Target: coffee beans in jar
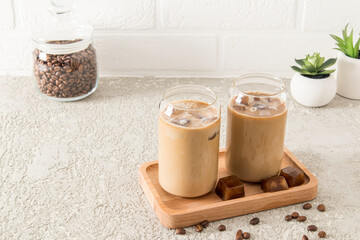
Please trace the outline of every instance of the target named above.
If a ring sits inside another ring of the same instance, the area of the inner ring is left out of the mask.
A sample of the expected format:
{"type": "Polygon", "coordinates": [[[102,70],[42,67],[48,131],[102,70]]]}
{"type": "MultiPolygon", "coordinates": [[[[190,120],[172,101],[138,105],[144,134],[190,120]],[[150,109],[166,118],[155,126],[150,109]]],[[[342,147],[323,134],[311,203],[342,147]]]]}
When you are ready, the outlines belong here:
{"type": "MultiPolygon", "coordinates": [[[[50,97],[61,99],[69,99],[77,100],[90,94],[94,91],[97,85],[98,74],[97,73],[97,65],[95,48],[90,44],[85,49],[74,52],[62,54],[50,54],[36,48],[34,51],[34,68],[33,68],[37,86],[40,92],[50,97]]],[[[80,38],[75,40],[70,40],[50,41],[46,42],[49,44],[64,45],[71,44],[82,41],[80,38]]]]}

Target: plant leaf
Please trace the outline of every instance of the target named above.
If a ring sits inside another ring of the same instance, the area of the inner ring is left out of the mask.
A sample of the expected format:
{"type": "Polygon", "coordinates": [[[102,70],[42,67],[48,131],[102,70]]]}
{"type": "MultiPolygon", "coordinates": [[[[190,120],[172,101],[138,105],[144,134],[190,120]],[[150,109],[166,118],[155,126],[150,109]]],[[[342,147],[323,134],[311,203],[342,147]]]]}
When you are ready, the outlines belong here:
{"type": "Polygon", "coordinates": [[[335,68],[334,70],[327,70],[317,73],[317,75],[321,75],[330,74],[334,72],[335,72],[335,68]]]}
{"type": "Polygon", "coordinates": [[[337,46],[339,46],[339,48],[344,49],[346,49],[346,45],[343,43],[336,43],[337,46]]]}
{"type": "Polygon", "coordinates": [[[347,28],[349,24],[349,22],[345,27],[343,31],[342,32],[344,41],[346,41],[347,37],[347,28]]]}
{"type": "Polygon", "coordinates": [[[307,65],[303,66],[303,69],[311,73],[314,72],[316,72],[316,67],[313,65],[307,65]]]}
{"type": "Polygon", "coordinates": [[[348,42],[349,46],[349,51],[351,51],[351,56],[354,57],[354,53],[355,54],[353,46],[354,46],[353,43],[353,28],[349,37],[349,42],[348,40],[349,44],[348,42]]]}
{"type": "Polygon", "coordinates": [[[305,65],[304,60],[305,59],[295,59],[295,62],[302,67],[305,65]]]}
{"type": "Polygon", "coordinates": [[[329,59],[322,64],[318,70],[318,72],[319,72],[335,64],[337,60],[336,58],[331,58],[329,59]]]}
{"type": "Polygon", "coordinates": [[[330,34],[330,35],[333,39],[339,43],[344,44],[344,40],[339,37],[335,35],[330,34]]]}
{"type": "Polygon", "coordinates": [[[319,69],[323,64],[325,60],[325,57],[320,57],[320,55],[317,63],[315,67],[317,69],[319,69]]]}
{"type": "Polygon", "coordinates": [[[359,48],[360,42],[360,38],[359,38],[354,47],[354,53],[355,51],[354,58],[358,58],[359,54],[359,48]]]}
{"type": "Polygon", "coordinates": [[[311,73],[307,71],[296,66],[291,66],[291,68],[295,71],[301,73],[299,74],[304,74],[311,75],[311,73]]]}

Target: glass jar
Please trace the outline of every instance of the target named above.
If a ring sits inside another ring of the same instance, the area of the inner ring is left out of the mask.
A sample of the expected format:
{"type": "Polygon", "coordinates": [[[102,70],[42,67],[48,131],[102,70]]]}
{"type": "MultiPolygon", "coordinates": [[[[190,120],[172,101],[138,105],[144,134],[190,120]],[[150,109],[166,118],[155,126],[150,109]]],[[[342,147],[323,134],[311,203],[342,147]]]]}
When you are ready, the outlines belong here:
{"type": "Polygon", "coordinates": [[[270,75],[262,74],[246,74],[236,79],[233,86],[230,91],[231,98],[228,104],[227,111],[226,159],[225,161],[227,169],[244,181],[251,182],[259,182],[263,179],[277,175],[281,167],[284,145],[287,114],[287,95],[285,91],[285,85],[281,79],[270,75]]]}
{"type": "Polygon", "coordinates": [[[96,54],[95,48],[93,46],[93,30],[90,25],[79,23],[71,19],[70,14],[73,7],[73,0],[51,0],[50,12],[52,13],[52,18],[47,21],[45,25],[39,27],[33,34],[33,42],[36,48],[33,52],[33,59],[34,61],[33,70],[35,78],[35,85],[40,94],[54,100],[63,101],[74,101],[79,100],[88,96],[96,90],[98,83],[98,76],[96,54]]]}
{"type": "Polygon", "coordinates": [[[220,125],[220,104],[215,93],[209,89],[201,86],[191,85],[182,85],[170,89],[166,91],[160,105],[160,112],[158,120],[159,153],[159,169],[158,176],[160,184],[164,190],[172,194],[183,197],[197,197],[212,191],[217,181],[220,125]]]}

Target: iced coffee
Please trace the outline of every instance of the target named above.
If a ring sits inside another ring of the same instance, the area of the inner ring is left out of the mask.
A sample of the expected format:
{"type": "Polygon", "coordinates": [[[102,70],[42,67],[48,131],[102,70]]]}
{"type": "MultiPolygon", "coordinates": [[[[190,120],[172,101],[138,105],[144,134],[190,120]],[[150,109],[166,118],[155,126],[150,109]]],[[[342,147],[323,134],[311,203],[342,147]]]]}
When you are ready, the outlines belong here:
{"type": "Polygon", "coordinates": [[[232,173],[236,175],[242,180],[250,182],[259,182],[263,179],[271,177],[278,174],[280,170],[282,159],[284,143],[287,113],[286,97],[283,84],[281,80],[267,75],[257,75],[254,77],[245,77],[244,81],[237,80],[233,95],[229,102],[227,109],[226,156],[226,166],[232,173]]]}
{"type": "Polygon", "coordinates": [[[210,98],[191,98],[192,93],[184,100],[169,97],[168,101],[162,104],[158,121],[159,133],[159,180],[160,184],[164,190],[172,194],[183,197],[195,197],[203,195],[209,192],[214,188],[217,178],[219,143],[220,119],[220,108],[214,93],[207,89],[199,86],[193,86],[193,90],[187,86],[180,86],[176,89],[180,92],[176,95],[183,95],[183,91],[193,91],[199,88],[203,91],[209,91],[210,98]]]}

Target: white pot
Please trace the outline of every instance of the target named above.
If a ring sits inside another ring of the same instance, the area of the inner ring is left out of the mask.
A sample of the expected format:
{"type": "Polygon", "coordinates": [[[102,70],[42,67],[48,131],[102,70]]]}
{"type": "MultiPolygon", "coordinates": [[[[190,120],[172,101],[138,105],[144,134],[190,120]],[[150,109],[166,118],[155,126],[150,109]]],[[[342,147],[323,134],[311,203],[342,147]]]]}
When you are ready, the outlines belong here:
{"type": "Polygon", "coordinates": [[[338,86],[337,93],[342,96],[348,98],[360,100],[360,59],[356,59],[346,56],[343,52],[339,52],[337,60],[337,66],[336,75],[338,86]]]}
{"type": "Polygon", "coordinates": [[[335,78],[332,73],[329,77],[321,79],[314,79],[305,77],[298,73],[295,73],[292,79],[290,84],[290,88],[293,98],[299,103],[305,106],[310,107],[320,107],[325,105],[329,103],[333,99],[336,94],[337,84],[335,78]]]}

